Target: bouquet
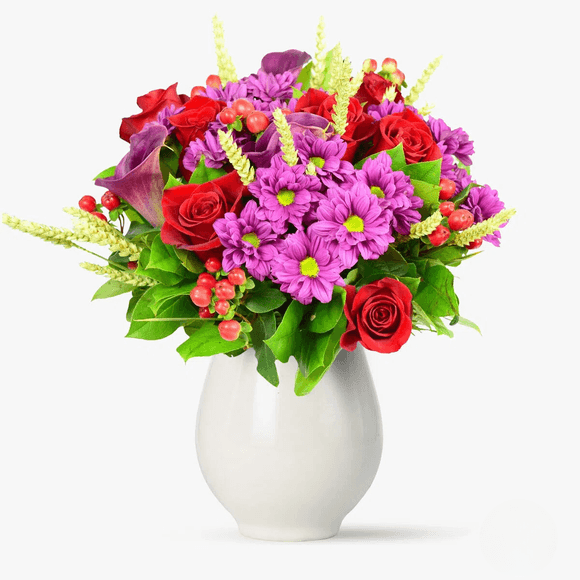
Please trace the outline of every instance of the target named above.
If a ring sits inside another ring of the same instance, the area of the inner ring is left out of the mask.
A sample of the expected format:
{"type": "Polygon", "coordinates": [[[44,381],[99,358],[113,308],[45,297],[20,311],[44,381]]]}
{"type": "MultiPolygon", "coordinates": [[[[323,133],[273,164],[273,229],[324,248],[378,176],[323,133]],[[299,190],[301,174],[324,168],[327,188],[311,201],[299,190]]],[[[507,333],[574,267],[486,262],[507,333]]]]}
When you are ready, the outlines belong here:
{"type": "Polygon", "coordinates": [[[358,346],[381,353],[397,352],[416,330],[451,336],[454,324],[477,325],[460,316],[452,269],[476,254],[483,243],[500,246],[500,231],[514,214],[498,197],[498,192],[471,174],[473,143],[463,128],[453,128],[430,114],[431,107],[415,108],[420,94],[441,60],[435,59],[410,89],[395,59],[366,59],[359,71],[342,54],[340,43],[327,51],[323,20],[318,24],[314,57],[298,49],[265,54],[258,71],[240,79],[225,45],[223,26],[216,16],[213,21],[218,70],[188,94],[179,94],[176,83],[167,88],[154,90],[136,99],[141,112],[122,119],[119,133],[130,149],[120,162],[97,175],[95,185],[105,189],[101,196],[84,195],[75,207],[64,208],[73,217],[73,229],[56,228],[3,215],[5,224],[53,243],[90,252],[82,243],[92,243],[109,248],[102,264],[84,262],[80,266],[108,278],[93,297],[99,299],[128,294],[128,337],[157,341],[183,328],[185,339],[177,350],[184,360],[223,353],[233,357],[253,348],[258,372],[273,385],[278,386],[277,361],[297,360],[295,394],[304,396],[314,388],[341,350],[352,351],[358,346]]]}

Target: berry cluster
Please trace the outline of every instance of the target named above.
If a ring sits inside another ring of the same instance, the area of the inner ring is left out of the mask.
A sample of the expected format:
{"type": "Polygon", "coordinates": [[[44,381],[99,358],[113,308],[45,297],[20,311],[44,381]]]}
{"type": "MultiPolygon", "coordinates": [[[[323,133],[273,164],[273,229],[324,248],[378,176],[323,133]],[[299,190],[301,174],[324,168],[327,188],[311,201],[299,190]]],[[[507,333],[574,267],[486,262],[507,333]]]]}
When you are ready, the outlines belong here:
{"type": "MultiPolygon", "coordinates": [[[[405,80],[405,76],[403,72],[398,69],[398,65],[396,60],[392,58],[385,58],[381,65],[381,69],[378,74],[379,74],[396,85],[399,86],[403,84],[405,80]]],[[[364,72],[376,72],[378,65],[376,59],[366,59],[363,64],[363,68],[364,72]]]]}
{"type": "Polygon", "coordinates": [[[227,107],[222,110],[219,115],[219,120],[226,125],[233,125],[235,130],[241,130],[244,122],[249,132],[255,134],[262,133],[268,126],[270,121],[266,114],[260,111],[255,110],[254,104],[244,98],[240,98],[233,101],[231,107],[227,107]]]}
{"type": "Polygon", "coordinates": [[[90,213],[103,220],[108,221],[106,216],[100,211],[101,206],[110,211],[110,212],[120,207],[121,201],[119,197],[110,191],[106,191],[101,198],[101,203],[97,204],[96,199],[92,196],[86,195],[81,198],[78,203],[79,208],[90,213]]]}

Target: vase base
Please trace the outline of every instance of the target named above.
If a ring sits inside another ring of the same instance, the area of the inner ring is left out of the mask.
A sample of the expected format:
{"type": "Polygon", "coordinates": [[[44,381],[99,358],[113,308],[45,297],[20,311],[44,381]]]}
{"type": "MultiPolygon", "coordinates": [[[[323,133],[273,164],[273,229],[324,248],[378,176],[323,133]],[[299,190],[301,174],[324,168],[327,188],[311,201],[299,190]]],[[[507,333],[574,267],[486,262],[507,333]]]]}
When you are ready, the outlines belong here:
{"type": "Polygon", "coordinates": [[[239,524],[238,526],[240,533],[244,536],[249,538],[267,541],[292,542],[313,541],[327,539],[335,536],[339,532],[340,525],[324,527],[301,527],[297,528],[275,527],[239,524]]]}

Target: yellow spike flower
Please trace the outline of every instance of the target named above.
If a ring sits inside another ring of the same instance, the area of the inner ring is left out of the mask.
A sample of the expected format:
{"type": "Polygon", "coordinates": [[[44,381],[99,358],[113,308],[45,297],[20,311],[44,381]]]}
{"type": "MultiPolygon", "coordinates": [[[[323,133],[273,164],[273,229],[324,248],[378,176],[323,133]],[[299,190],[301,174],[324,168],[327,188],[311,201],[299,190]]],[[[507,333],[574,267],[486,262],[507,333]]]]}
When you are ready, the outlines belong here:
{"type": "Polygon", "coordinates": [[[241,150],[234,141],[232,136],[231,131],[227,133],[221,130],[217,132],[220,144],[230,162],[238,174],[243,185],[247,186],[255,180],[255,171],[247,157],[243,154],[241,150]]]}
{"type": "Polygon", "coordinates": [[[329,78],[328,93],[332,94],[336,92],[340,83],[341,73],[343,69],[343,65],[342,50],[339,42],[333,49],[331,63],[330,62],[329,78]]]}
{"type": "Polygon", "coordinates": [[[326,64],[325,60],[326,56],[326,50],[325,27],[324,19],[321,15],[317,28],[316,35],[316,50],[311,71],[311,81],[310,86],[313,88],[319,88],[323,85],[325,68],[326,64]]]}
{"type": "Polygon", "coordinates": [[[418,113],[423,116],[429,116],[432,111],[435,107],[435,105],[426,104],[425,106],[418,110],[418,113]]]}
{"type": "Polygon", "coordinates": [[[424,89],[428,81],[439,65],[442,59],[442,56],[439,56],[431,62],[425,70],[420,78],[410,91],[409,95],[405,99],[405,105],[411,105],[415,103],[419,97],[420,94],[424,89]]]}
{"type": "Polygon", "coordinates": [[[438,208],[433,214],[424,220],[420,222],[411,225],[410,232],[408,239],[414,239],[431,234],[441,223],[443,217],[438,208]]]}
{"type": "Polygon", "coordinates": [[[235,82],[238,80],[234,64],[225,46],[225,38],[223,24],[216,15],[212,18],[215,48],[217,60],[218,72],[223,86],[228,82],[235,82]]]}
{"type": "Polygon", "coordinates": [[[498,230],[500,226],[508,221],[515,215],[516,211],[515,209],[504,209],[494,216],[479,223],[475,224],[463,231],[458,233],[453,240],[453,244],[459,246],[463,247],[468,245],[472,242],[489,234],[491,234],[498,230]]]}
{"type": "Polygon", "coordinates": [[[131,272],[126,272],[107,266],[99,266],[95,264],[84,262],[79,265],[85,269],[100,275],[108,276],[110,279],[114,280],[137,287],[156,285],[158,282],[148,277],[135,274],[131,272]]]}
{"type": "Polygon", "coordinates": [[[392,85],[386,90],[382,100],[383,102],[386,100],[391,101],[389,102],[394,102],[395,99],[397,94],[396,91],[396,85],[392,85]]]}
{"type": "Polygon", "coordinates": [[[343,77],[338,89],[335,103],[331,117],[333,121],[333,125],[336,133],[340,135],[344,134],[347,126],[347,121],[348,109],[350,98],[356,94],[362,83],[364,76],[364,71],[361,70],[352,80],[350,79],[351,71],[350,63],[346,60],[343,70],[343,77]]]}
{"type": "Polygon", "coordinates": [[[284,161],[290,166],[298,165],[298,155],[294,145],[293,136],[289,125],[285,116],[279,107],[273,111],[273,116],[276,127],[279,134],[284,161]]]}
{"type": "Polygon", "coordinates": [[[34,222],[23,220],[7,214],[2,214],[2,222],[13,229],[20,231],[39,238],[45,241],[58,245],[64,246],[65,248],[78,247],[72,240],[79,240],[73,231],[61,228],[57,228],[34,222]]]}

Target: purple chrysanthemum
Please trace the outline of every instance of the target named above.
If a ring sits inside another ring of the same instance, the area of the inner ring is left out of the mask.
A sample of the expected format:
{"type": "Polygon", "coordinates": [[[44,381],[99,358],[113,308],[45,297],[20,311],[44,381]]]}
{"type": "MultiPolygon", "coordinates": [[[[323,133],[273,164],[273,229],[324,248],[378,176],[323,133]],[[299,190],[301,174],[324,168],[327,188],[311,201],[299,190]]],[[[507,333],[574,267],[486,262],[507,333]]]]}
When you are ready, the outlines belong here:
{"type": "Polygon", "coordinates": [[[251,75],[245,79],[245,83],[248,89],[248,94],[265,102],[270,102],[277,99],[286,100],[292,98],[293,88],[296,82],[297,75],[289,71],[280,74],[266,73],[260,70],[257,74],[251,75]]]}
{"type": "Polygon", "coordinates": [[[169,120],[169,117],[177,114],[184,110],[184,107],[176,107],[175,104],[171,104],[158,113],[156,121],[150,122],[145,124],[143,128],[153,125],[160,125],[164,126],[167,130],[168,134],[170,134],[174,131],[174,127],[169,120]]]}
{"type": "Polygon", "coordinates": [[[345,282],[340,276],[342,265],[340,259],[329,250],[328,244],[308,229],[305,233],[301,231],[290,235],[286,238],[279,254],[272,263],[272,275],[277,282],[281,284],[281,290],[288,293],[295,299],[304,304],[310,304],[314,297],[324,303],[330,302],[334,286],[337,285],[344,286],[345,282]]]}
{"type": "Polygon", "coordinates": [[[370,190],[378,199],[380,207],[392,211],[392,226],[394,230],[403,235],[409,235],[411,224],[421,221],[421,216],[417,209],[423,206],[423,200],[414,194],[414,188],[409,179],[402,171],[393,171],[391,167],[392,161],[390,156],[383,151],[376,158],[367,160],[361,170],[357,172],[357,179],[368,186],[370,190]]]}
{"type": "Polygon", "coordinates": [[[368,109],[368,113],[376,120],[380,120],[384,117],[394,113],[400,113],[404,111],[405,107],[404,103],[398,103],[385,100],[384,102],[378,105],[369,105],[368,109]]]}
{"type": "MultiPolygon", "coordinates": [[[[474,222],[479,223],[494,216],[505,208],[505,204],[498,198],[498,192],[487,185],[480,187],[475,187],[470,190],[467,198],[460,208],[469,210],[474,216],[474,222]]],[[[498,247],[500,244],[500,233],[499,230],[482,238],[487,241],[498,247]]]]}
{"type": "Polygon", "coordinates": [[[470,140],[468,135],[461,127],[453,130],[442,120],[429,117],[427,122],[441,151],[449,155],[453,155],[465,165],[472,165],[471,156],[474,152],[473,141],[470,140]]]}
{"type": "Polygon", "coordinates": [[[387,250],[388,246],[394,239],[391,234],[392,211],[381,207],[377,198],[366,184],[358,182],[349,189],[330,188],[325,198],[321,199],[317,212],[318,221],[308,229],[318,235],[337,250],[344,269],[354,266],[360,254],[365,260],[377,259],[387,250]]]}
{"type": "Polygon", "coordinates": [[[227,160],[227,157],[221,146],[217,135],[207,130],[205,137],[205,142],[198,138],[190,143],[185,152],[183,158],[183,166],[190,171],[194,171],[198,164],[202,155],[204,156],[206,166],[213,168],[221,168],[227,160]]]}
{"type": "Polygon", "coordinates": [[[271,224],[258,218],[257,213],[258,208],[256,202],[252,200],[246,204],[239,217],[233,212],[226,213],[224,218],[216,220],[214,228],[224,248],[222,263],[223,269],[227,271],[245,264],[249,273],[260,281],[270,274],[270,267],[272,260],[278,255],[278,236],[272,232],[271,224]]]}
{"type": "Polygon", "coordinates": [[[274,228],[279,234],[286,231],[288,222],[292,223],[297,229],[303,229],[302,218],[309,209],[313,201],[317,201],[319,197],[320,183],[316,177],[305,174],[305,167],[301,165],[288,166],[279,155],[272,159],[272,166],[268,168],[259,168],[256,173],[256,180],[248,186],[249,190],[259,201],[260,206],[259,215],[272,222],[274,228]]]}
{"type": "Polygon", "coordinates": [[[248,94],[248,88],[243,82],[229,82],[223,87],[216,88],[211,86],[206,87],[205,92],[199,93],[214,100],[224,101],[229,105],[235,100],[241,98],[247,98],[248,94]]]}

